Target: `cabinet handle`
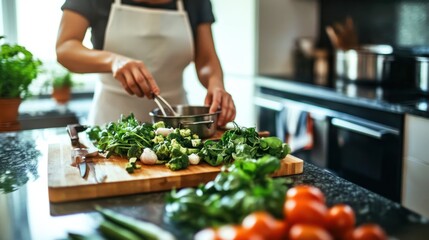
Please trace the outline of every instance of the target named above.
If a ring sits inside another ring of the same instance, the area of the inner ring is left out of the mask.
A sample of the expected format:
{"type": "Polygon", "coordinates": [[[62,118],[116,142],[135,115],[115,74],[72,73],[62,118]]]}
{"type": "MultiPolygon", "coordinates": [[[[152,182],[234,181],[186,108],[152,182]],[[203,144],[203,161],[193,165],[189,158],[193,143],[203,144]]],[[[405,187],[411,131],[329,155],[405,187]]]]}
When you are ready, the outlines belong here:
{"type": "Polygon", "coordinates": [[[264,98],[258,97],[257,96],[254,100],[254,104],[257,106],[265,108],[276,111],[277,112],[281,112],[284,108],[283,104],[280,102],[279,102],[272,100],[264,98]]]}
{"type": "Polygon", "coordinates": [[[399,134],[397,133],[399,132],[388,129],[381,128],[375,129],[356,123],[347,121],[341,119],[335,118],[334,117],[331,121],[332,125],[341,128],[352,131],[372,137],[377,139],[381,139],[385,136],[389,134],[399,134]]]}

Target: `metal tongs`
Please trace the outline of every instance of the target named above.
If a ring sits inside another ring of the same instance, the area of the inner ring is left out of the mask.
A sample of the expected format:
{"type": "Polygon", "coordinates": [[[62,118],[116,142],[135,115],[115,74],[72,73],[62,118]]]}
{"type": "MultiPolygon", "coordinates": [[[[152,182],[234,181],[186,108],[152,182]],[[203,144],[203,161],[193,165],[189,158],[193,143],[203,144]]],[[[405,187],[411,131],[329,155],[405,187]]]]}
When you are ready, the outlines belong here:
{"type": "Polygon", "coordinates": [[[153,94],[154,100],[156,104],[157,104],[164,116],[168,116],[164,108],[161,103],[162,102],[173,115],[171,116],[179,116],[174,110],[171,106],[164,98],[159,95],[155,94],[153,94]]]}

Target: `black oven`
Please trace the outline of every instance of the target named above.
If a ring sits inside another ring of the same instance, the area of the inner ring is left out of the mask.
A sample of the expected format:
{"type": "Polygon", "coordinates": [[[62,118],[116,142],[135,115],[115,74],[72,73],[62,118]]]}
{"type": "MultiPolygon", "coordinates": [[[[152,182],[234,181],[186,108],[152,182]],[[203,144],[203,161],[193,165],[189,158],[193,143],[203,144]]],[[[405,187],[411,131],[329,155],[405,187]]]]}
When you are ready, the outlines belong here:
{"type": "Polygon", "coordinates": [[[338,101],[334,102],[327,99],[321,99],[314,96],[305,96],[298,93],[282,91],[260,87],[255,97],[255,104],[257,116],[257,130],[266,130],[288,142],[289,127],[298,123],[296,121],[292,122],[287,112],[292,110],[308,117],[311,122],[313,143],[311,147],[307,149],[303,148],[293,149],[293,154],[307,161],[326,169],[346,179],[394,201],[400,202],[402,170],[402,142],[403,114],[383,111],[382,109],[373,109],[338,101]]]}
{"type": "Polygon", "coordinates": [[[402,154],[402,142],[399,129],[392,128],[381,124],[354,117],[340,118],[335,117],[331,119],[328,158],[328,168],[340,176],[397,202],[400,202],[401,176],[402,154]]]}

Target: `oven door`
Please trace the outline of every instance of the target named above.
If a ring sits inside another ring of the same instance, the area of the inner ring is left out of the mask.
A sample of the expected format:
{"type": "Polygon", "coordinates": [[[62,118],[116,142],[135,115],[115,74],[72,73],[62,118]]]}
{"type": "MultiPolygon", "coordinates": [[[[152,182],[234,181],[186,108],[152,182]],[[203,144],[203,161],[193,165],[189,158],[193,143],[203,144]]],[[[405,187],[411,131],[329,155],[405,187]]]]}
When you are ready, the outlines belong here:
{"type": "Polygon", "coordinates": [[[323,168],[327,167],[328,134],[329,120],[333,112],[327,109],[318,107],[300,102],[288,100],[287,99],[265,94],[259,94],[254,100],[257,116],[257,129],[260,131],[269,131],[271,135],[279,137],[283,141],[291,145],[292,154],[316,165],[323,168]],[[295,120],[303,118],[295,118],[290,116],[298,116],[302,117],[304,114],[311,122],[310,126],[307,125],[308,122],[296,121],[290,121],[293,119],[295,120]],[[309,128],[311,128],[311,134],[299,135],[309,128]],[[301,147],[310,141],[312,143],[310,147],[306,148],[301,147]],[[291,128],[295,129],[296,134],[291,139],[291,128]],[[298,144],[292,144],[292,139],[298,144]],[[294,148],[300,146],[300,148],[294,148]]]}
{"type": "Polygon", "coordinates": [[[400,202],[400,193],[401,165],[402,160],[401,151],[401,143],[399,131],[388,127],[365,120],[355,118],[351,119],[333,118],[331,121],[331,144],[328,168],[332,170],[342,177],[397,202],[400,202]]]}
{"type": "Polygon", "coordinates": [[[276,136],[283,140],[285,139],[284,126],[282,122],[282,113],[284,109],[284,106],[281,98],[270,96],[265,95],[263,96],[258,96],[254,98],[254,104],[256,108],[257,124],[257,129],[260,131],[269,131],[271,135],[276,136]]]}

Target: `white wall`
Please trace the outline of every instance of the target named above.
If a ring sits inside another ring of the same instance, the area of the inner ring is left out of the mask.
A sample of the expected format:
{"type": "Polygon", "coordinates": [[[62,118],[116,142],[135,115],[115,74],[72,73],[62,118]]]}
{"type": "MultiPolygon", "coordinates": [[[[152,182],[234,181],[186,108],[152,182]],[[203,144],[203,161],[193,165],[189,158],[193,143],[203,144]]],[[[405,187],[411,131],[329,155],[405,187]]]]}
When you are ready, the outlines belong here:
{"type": "Polygon", "coordinates": [[[256,48],[255,43],[256,29],[255,25],[256,21],[256,0],[212,0],[212,5],[216,20],[215,24],[213,26],[213,33],[216,46],[224,71],[229,74],[250,75],[254,75],[255,71],[255,58],[256,48]]]}
{"type": "MultiPolygon", "coordinates": [[[[236,122],[243,126],[254,126],[254,118],[252,105],[253,87],[253,80],[256,70],[256,12],[255,8],[257,0],[211,0],[216,21],[212,26],[215,45],[224,73],[224,78],[226,90],[231,94],[235,102],[237,113],[236,122]]],[[[193,94],[187,97],[191,105],[203,105],[206,90],[199,82],[195,73],[195,69],[192,63],[185,71],[185,88],[193,94]]]]}
{"type": "Polygon", "coordinates": [[[292,51],[294,47],[295,41],[298,37],[310,37],[317,38],[318,17],[318,1],[314,0],[259,0],[259,40],[258,45],[259,49],[258,54],[258,71],[260,74],[281,75],[289,75],[293,74],[293,64],[292,51]]]}

